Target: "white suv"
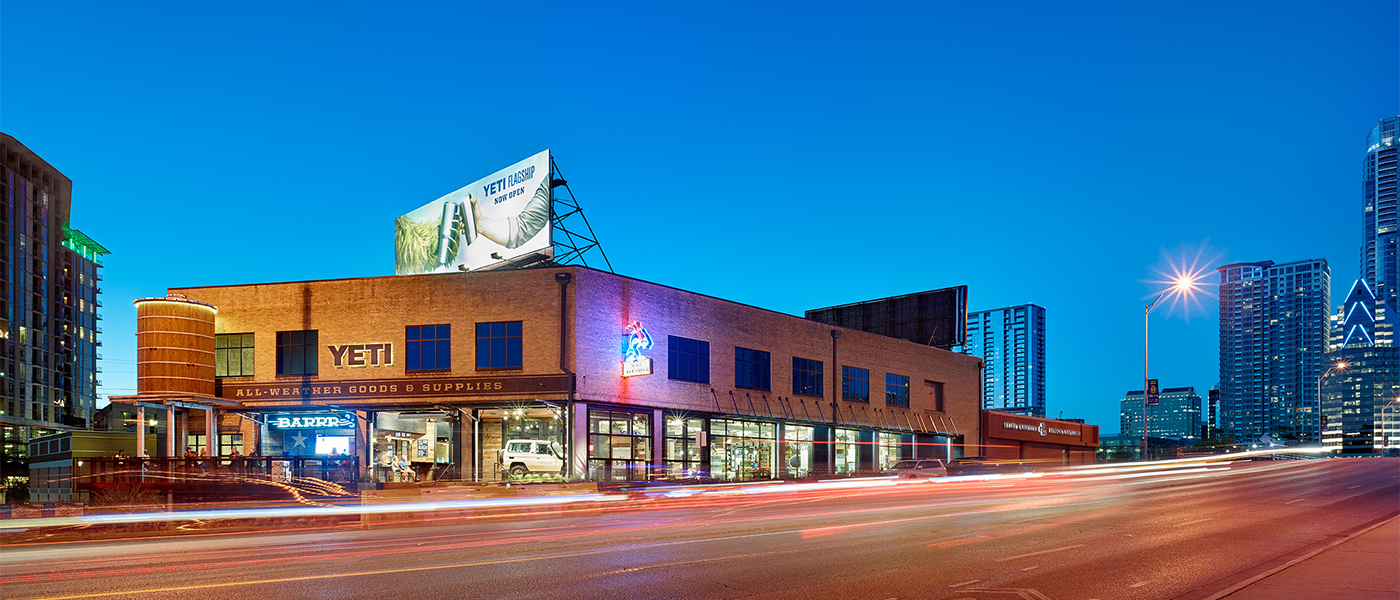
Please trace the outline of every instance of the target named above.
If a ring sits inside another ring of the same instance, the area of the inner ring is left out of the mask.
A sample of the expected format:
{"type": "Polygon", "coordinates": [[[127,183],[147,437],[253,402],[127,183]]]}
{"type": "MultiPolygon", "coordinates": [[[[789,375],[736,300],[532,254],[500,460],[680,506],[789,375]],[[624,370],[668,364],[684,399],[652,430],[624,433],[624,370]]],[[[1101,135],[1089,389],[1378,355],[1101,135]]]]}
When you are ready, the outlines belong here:
{"type": "Polygon", "coordinates": [[[498,450],[500,466],[515,477],[529,473],[562,473],[564,468],[563,449],[559,443],[546,440],[515,439],[507,441],[504,448],[498,450]]]}

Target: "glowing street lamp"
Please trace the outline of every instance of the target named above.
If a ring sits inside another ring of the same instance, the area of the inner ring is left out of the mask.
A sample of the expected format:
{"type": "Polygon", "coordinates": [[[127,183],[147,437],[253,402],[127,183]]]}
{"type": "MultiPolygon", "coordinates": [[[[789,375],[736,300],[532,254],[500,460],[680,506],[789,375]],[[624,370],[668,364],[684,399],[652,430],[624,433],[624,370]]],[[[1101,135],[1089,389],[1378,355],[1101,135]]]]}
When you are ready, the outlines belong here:
{"type": "Polygon", "coordinates": [[[1178,271],[1168,288],[1160,293],[1150,302],[1145,306],[1144,317],[1144,367],[1142,421],[1143,430],[1141,444],[1142,460],[1148,460],[1148,420],[1147,416],[1148,406],[1148,317],[1154,308],[1158,306],[1163,299],[1169,299],[1175,302],[1181,300],[1190,300],[1198,290],[1198,283],[1203,275],[1202,271],[1178,271]]]}
{"type": "Polygon", "coordinates": [[[1319,444],[1319,448],[1322,449],[1323,427],[1322,404],[1321,386],[1322,380],[1328,375],[1335,371],[1345,371],[1349,364],[1344,361],[1338,361],[1335,365],[1319,376],[1317,383],[1317,419],[1319,444]]]}
{"type": "Polygon", "coordinates": [[[1400,411],[1400,397],[1397,398],[1384,405],[1381,411],[1381,425],[1383,440],[1382,447],[1382,452],[1391,447],[1390,436],[1391,432],[1395,430],[1391,425],[1390,421],[1386,420],[1386,411],[1392,407],[1396,407],[1397,411],[1400,411]]]}

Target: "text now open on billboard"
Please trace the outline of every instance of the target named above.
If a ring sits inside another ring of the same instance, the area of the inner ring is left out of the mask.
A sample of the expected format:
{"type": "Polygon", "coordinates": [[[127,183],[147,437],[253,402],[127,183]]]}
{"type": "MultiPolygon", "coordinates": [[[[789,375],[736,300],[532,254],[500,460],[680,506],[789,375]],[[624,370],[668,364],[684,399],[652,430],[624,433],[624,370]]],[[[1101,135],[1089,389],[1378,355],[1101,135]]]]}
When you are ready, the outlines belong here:
{"type": "Polygon", "coordinates": [[[472,183],[396,219],[395,224],[395,274],[401,275],[475,270],[535,253],[549,254],[552,250],[550,152],[546,150],[472,183]]]}

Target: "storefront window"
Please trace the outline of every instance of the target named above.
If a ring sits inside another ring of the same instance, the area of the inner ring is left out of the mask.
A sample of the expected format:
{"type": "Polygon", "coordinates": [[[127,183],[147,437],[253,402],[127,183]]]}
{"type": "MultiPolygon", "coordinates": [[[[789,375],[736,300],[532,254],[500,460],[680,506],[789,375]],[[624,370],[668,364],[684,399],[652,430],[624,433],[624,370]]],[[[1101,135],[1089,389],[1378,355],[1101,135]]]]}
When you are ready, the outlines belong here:
{"type": "Polygon", "coordinates": [[[850,474],[855,473],[859,466],[859,430],[837,429],[834,447],[835,451],[835,468],[836,474],[850,474]]]}
{"type": "Polygon", "coordinates": [[[901,459],[900,440],[900,434],[882,432],[877,434],[878,446],[878,470],[882,471],[892,469],[894,464],[901,459]]]}
{"type": "Polygon", "coordinates": [[[679,415],[672,414],[665,417],[665,461],[673,477],[695,477],[704,476],[702,462],[702,449],[697,443],[697,435],[704,429],[704,418],[689,418],[679,415]]]}
{"type": "Polygon", "coordinates": [[[244,451],[243,446],[243,434],[220,434],[220,447],[219,456],[230,456],[233,450],[237,450],[241,455],[244,451]]]}
{"type": "Polygon", "coordinates": [[[764,422],[712,419],[710,424],[711,442],[711,476],[727,480],[749,480],[778,478],[777,465],[774,459],[776,452],[776,424],[764,422]]]}
{"type": "Polygon", "coordinates": [[[650,414],[589,410],[589,478],[594,480],[615,481],[642,480],[647,479],[651,442],[650,414]]]}
{"type": "Polygon", "coordinates": [[[813,448],[812,444],[815,428],[802,426],[788,425],[784,427],[784,448],[785,470],[786,475],[790,477],[804,477],[809,473],[813,457],[813,448]]]}

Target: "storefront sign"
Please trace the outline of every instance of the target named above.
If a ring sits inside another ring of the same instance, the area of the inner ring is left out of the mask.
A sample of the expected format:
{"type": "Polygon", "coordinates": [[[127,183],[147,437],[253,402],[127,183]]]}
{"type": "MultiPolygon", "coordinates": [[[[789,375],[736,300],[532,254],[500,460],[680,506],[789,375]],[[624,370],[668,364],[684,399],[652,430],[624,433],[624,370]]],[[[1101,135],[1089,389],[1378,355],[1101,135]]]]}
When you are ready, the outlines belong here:
{"type": "Polygon", "coordinates": [[[570,374],[543,376],[457,377],[411,377],[391,379],[357,380],[301,380],[285,383],[219,383],[216,393],[221,397],[257,404],[276,404],[301,401],[359,399],[369,400],[430,397],[469,397],[556,393],[565,393],[573,389],[573,379],[570,374]]]}
{"type": "Polygon", "coordinates": [[[640,322],[635,321],[624,329],[622,341],[623,365],[622,372],[623,377],[628,377],[652,374],[652,360],[643,354],[653,347],[653,341],[646,329],[641,326],[640,322]]]}
{"type": "Polygon", "coordinates": [[[393,366],[393,345],[389,343],[375,343],[373,344],[355,344],[336,346],[332,345],[327,346],[333,359],[333,363],[336,368],[349,367],[382,366],[393,366]]]}
{"type": "Polygon", "coordinates": [[[641,375],[648,375],[652,374],[652,359],[648,358],[643,358],[636,360],[623,362],[623,377],[629,377],[641,375]]]}
{"type": "Polygon", "coordinates": [[[278,414],[268,415],[267,421],[270,428],[277,429],[353,429],[355,425],[354,415],[347,413],[302,413],[298,414],[278,414]]]}
{"type": "Polygon", "coordinates": [[[1072,422],[1013,415],[987,411],[984,415],[984,435],[987,439],[987,443],[995,443],[996,438],[1009,440],[1030,441],[1064,444],[1078,446],[1098,446],[1097,427],[1072,422]]]}

